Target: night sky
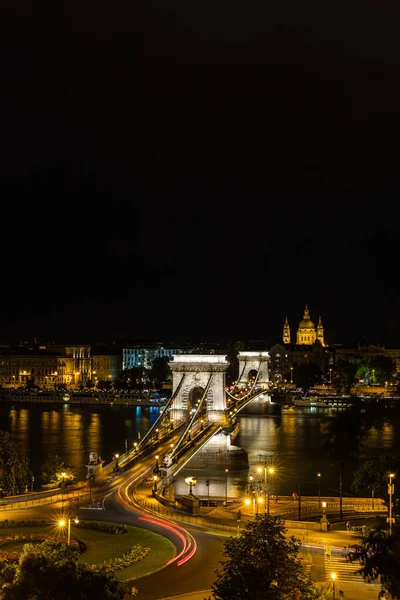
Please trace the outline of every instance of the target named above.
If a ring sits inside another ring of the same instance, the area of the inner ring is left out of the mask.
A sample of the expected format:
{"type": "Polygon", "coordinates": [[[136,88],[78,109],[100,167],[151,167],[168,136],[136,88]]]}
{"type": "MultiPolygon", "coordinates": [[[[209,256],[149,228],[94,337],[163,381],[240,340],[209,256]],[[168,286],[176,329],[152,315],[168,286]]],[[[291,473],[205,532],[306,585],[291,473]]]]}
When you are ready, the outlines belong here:
{"type": "Polygon", "coordinates": [[[2,286],[0,320],[0,340],[36,339],[67,343],[93,343],[124,338],[169,341],[265,340],[270,346],[280,336],[286,315],[294,334],[307,303],[314,323],[322,316],[327,343],[371,343],[400,348],[399,263],[399,168],[400,46],[398,42],[399,2],[355,2],[329,5],[319,2],[206,2],[137,0],[117,3],[51,3],[5,2],[3,13],[1,95],[2,286]]]}

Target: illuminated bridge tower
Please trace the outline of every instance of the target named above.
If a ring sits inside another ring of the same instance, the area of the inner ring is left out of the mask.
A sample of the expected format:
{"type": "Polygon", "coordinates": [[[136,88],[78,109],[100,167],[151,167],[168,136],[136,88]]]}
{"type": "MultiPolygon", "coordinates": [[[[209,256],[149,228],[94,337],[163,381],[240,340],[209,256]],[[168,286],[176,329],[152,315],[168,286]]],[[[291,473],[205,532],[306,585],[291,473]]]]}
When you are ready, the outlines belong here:
{"type": "MultiPolygon", "coordinates": [[[[189,422],[193,414],[198,411],[201,424],[226,425],[226,372],[230,364],[227,360],[225,355],[174,355],[169,364],[173,374],[173,384],[172,397],[174,398],[170,413],[170,419],[177,421],[189,422]]],[[[231,458],[234,454],[237,468],[245,468],[248,464],[247,452],[230,444],[237,433],[238,426],[232,427],[227,426],[208,441],[206,445],[189,461],[193,468],[199,467],[225,468],[230,465],[231,458]]]]}
{"type": "Polygon", "coordinates": [[[223,423],[225,414],[226,404],[225,384],[226,380],[226,372],[229,366],[225,355],[173,355],[173,359],[169,364],[173,373],[173,397],[176,393],[172,408],[172,419],[188,421],[191,415],[198,407],[198,403],[202,402],[207,414],[207,419],[212,422],[223,423]]]}
{"type": "Polygon", "coordinates": [[[239,379],[236,387],[243,389],[250,387],[254,385],[260,388],[268,390],[269,386],[269,371],[268,367],[269,361],[269,353],[265,351],[260,352],[244,351],[239,353],[238,357],[239,365],[239,379]]]}

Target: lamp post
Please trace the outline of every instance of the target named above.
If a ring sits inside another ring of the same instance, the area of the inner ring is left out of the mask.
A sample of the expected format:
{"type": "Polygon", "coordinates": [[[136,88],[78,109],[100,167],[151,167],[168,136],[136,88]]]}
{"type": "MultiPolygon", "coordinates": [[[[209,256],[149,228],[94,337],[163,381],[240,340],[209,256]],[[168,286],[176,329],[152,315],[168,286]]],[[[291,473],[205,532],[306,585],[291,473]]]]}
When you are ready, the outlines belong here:
{"type": "Polygon", "coordinates": [[[155,474],[159,474],[160,470],[159,467],[158,458],[159,460],[159,455],[156,455],[156,461],[154,471],[155,474]]]}
{"type": "Polygon", "coordinates": [[[332,368],[330,368],[329,371],[330,375],[330,379],[329,382],[331,386],[332,380],[332,368]]]}
{"type": "Polygon", "coordinates": [[[392,479],[396,476],[392,473],[390,473],[389,476],[389,483],[388,487],[389,499],[389,520],[388,518],[389,524],[389,533],[391,536],[392,532],[392,523],[394,519],[392,517],[392,497],[394,493],[394,484],[392,483],[392,479]]]}
{"type": "MultiPolygon", "coordinates": [[[[259,504],[265,503],[264,502],[264,498],[262,496],[258,496],[257,499],[257,516],[259,512],[259,507],[258,509],[259,504]]],[[[265,513],[265,506],[264,508],[264,515],[265,513]]]]}
{"type": "MultiPolygon", "coordinates": [[[[71,521],[70,517],[68,517],[67,522],[67,543],[69,546],[70,542],[70,537],[71,525],[71,521]]],[[[59,525],[62,529],[66,524],[66,523],[64,519],[63,519],[59,521],[59,525]]],[[[79,518],[76,516],[74,520],[75,524],[79,523],[79,518]]]]}
{"type": "Polygon", "coordinates": [[[207,492],[207,503],[208,509],[210,506],[210,480],[206,480],[207,492]]]}
{"type": "Polygon", "coordinates": [[[336,573],[332,572],[334,573],[331,573],[332,585],[332,596],[333,600],[335,600],[336,596],[335,591],[335,587],[336,573]]]}
{"type": "Polygon", "coordinates": [[[115,456],[115,465],[114,470],[118,470],[119,468],[119,463],[118,461],[119,457],[119,453],[115,453],[114,458],[115,456]]]}
{"type": "Polygon", "coordinates": [[[291,384],[293,384],[293,366],[290,367],[291,375],[291,384]]]}
{"type": "Polygon", "coordinates": [[[328,523],[326,515],[326,511],[327,503],[326,501],[322,501],[322,516],[320,521],[321,527],[321,531],[327,531],[328,529],[328,523]]]}
{"type": "Polygon", "coordinates": [[[321,506],[321,487],[320,483],[321,479],[321,473],[319,472],[317,473],[318,483],[318,490],[319,506],[321,506]]]}
{"type": "Polygon", "coordinates": [[[192,487],[197,484],[197,479],[194,477],[190,476],[185,478],[185,482],[189,485],[189,495],[191,496],[193,495],[192,491],[192,487]]]}
{"type": "Polygon", "coordinates": [[[62,472],[61,474],[62,480],[62,487],[66,486],[65,485],[65,482],[66,472],[62,472]]]}
{"type": "Polygon", "coordinates": [[[155,475],[153,477],[154,484],[153,482],[153,491],[156,492],[157,490],[157,483],[158,477],[159,476],[155,475]]]}
{"type": "Polygon", "coordinates": [[[250,497],[245,499],[245,504],[248,506],[252,505],[252,517],[254,521],[255,515],[255,499],[253,495],[250,499],[250,497]]]}
{"type": "Polygon", "coordinates": [[[31,485],[31,493],[33,493],[34,477],[32,474],[31,485]]]}
{"type": "Polygon", "coordinates": [[[89,497],[90,507],[92,504],[92,490],[93,474],[89,476],[89,497]]]}
{"type": "Polygon", "coordinates": [[[273,467],[269,467],[268,469],[266,465],[263,466],[265,467],[258,467],[256,472],[261,473],[264,469],[264,513],[270,514],[270,499],[269,488],[267,485],[267,476],[269,475],[273,475],[274,471],[275,471],[273,467]]]}
{"type": "Polygon", "coordinates": [[[227,506],[228,490],[228,470],[226,467],[225,471],[226,475],[225,496],[225,506],[227,506]]]}

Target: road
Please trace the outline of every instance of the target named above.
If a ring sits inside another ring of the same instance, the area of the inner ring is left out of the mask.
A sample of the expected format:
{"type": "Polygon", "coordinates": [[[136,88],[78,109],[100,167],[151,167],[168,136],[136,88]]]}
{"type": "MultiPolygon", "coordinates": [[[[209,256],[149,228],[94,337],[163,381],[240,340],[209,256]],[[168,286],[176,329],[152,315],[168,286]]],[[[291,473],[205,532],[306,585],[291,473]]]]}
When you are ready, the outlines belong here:
{"type": "MultiPolygon", "coordinates": [[[[154,466],[154,457],[150,455],[123,472],[116,473],[106,484],[92,490],[94,504],[99,503],[105,510],[86,509],[85,517],[143,527],[168,538],[175,546],[177,550],[176,555],[172,561],[158,572],[149,574],[134,581],[141,600],[157,600],[177,598],[183,594],[182,600],[202,600],[210,594],[209,590],[215,579],[215,571],[223,557],[224,542],[226,538],[237,533],[217,531],[210,520],[210,526],[193,525],[179,520],[179,516],[173,519],[161,518],[155,513],[144,510],[132,497],[132,490],[142,478],[144,472],[152,473],[154,466]]],[[[337,575],[336,586],[344,591],[346,600],[371,600],[377,598],[379,585],[366,585],[359,576],[352,575],[353,565],[348,565],[343,557],[343,547],[355,543],[356,539],[352,533],[346,531],[343,523],[343,529],[325,532],[307,530],[289,529],[287,535],[293,535],[303,543],[300,556],[304,562],[305,569],[311,576],[314,581],[321,582],[327,587],[333,585],[329,575],[334,571],[337,575]],[[327,546],[331,551],[327,557],[327,546]]],[[[61,502],[54,505],[28,506],[24,508],[1,511],[0,519],[20,519],[23,512],[23,519],[44,518],[57,515],[61,516],[61,502]]],[[[157,504],[151,494],[151,488],[143,488],[147,501],[157,504]]],[[[158,447],[157,452],[161,455],[167,452],[171,440],[158,447]]],[[[232,526],[231,516],[226,512],[226,523],[232,526]]]]}

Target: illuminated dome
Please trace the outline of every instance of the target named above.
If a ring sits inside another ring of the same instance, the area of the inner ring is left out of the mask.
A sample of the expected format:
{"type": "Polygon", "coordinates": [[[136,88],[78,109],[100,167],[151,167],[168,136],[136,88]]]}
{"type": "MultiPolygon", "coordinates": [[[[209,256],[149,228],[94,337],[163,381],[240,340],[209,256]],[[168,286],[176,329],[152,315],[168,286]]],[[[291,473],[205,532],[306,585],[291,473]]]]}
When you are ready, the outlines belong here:
{"type": "MultiPolygon", "coordinates": [[[[325,346],[324,335],[324,327],[320,316],[317,327],[315,327],[314,323],[311,319],[307,305],[306,305],[303,316],[303,318],[300,322],[297,331],[296,341],[297,345],[313,345],[318,340],[322,346],[325,346]]],[[[288,318],[286,317],[283,329],[283,334],[282,339],[284,344],[291,344],[291,336],[288,318]]]]}
{"type": "Polygon", "coordinates": [[[310,318],[308,307],[306,306],[303,317],[299,325],[299,329],[312,329],[314,328],[314,324],[310,318]]]}
{"type": "Polygon", "coordinates": [[[299,329],[311,329],[315,327],[314,324],[310,318],[306,319],[304,319],[300,322],[299,327],[299,329]]]}

